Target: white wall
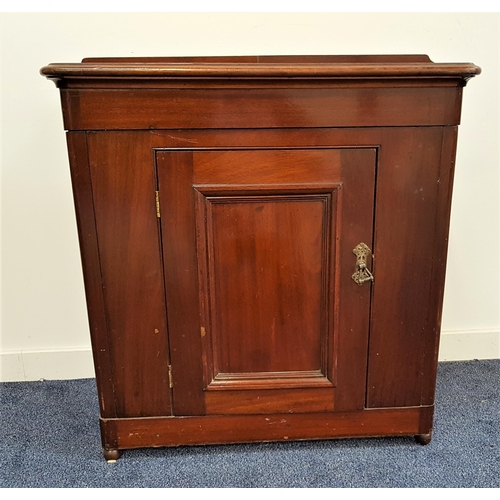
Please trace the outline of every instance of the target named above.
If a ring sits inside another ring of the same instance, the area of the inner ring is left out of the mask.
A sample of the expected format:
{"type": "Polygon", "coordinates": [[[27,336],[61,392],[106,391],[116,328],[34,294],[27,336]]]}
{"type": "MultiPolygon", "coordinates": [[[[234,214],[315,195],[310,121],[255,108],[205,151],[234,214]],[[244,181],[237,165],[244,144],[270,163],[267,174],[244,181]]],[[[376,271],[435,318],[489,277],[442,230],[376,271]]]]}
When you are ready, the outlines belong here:
{"type": "Polygon", "coordinates": [[[327,54],[426,53],[436,62],[472,62],[482,67],[484,72],[466,86],[459,140],[443,323],[442,359],[500,358],[499,283],[500,279],[499,252],[499,14],[292,13],[220,13],[32,14],[2,14],[2,283],[1,380],[34,380],[40,378],[74,378],[92,376],[92,363],[74,213],[58,91],[52,83],[39,76],[38,69],[49,62],[77,62],[87,56],[327,54]]]}

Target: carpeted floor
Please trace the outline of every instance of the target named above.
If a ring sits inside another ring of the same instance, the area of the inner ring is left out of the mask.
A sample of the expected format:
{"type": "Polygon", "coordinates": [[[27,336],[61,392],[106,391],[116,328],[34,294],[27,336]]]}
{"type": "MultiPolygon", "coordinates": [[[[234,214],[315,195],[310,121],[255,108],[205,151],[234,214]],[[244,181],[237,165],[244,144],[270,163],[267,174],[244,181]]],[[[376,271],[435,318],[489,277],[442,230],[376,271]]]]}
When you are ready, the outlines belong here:
{"type": "Polygon", "coordinates": [[[433,442],[426,446],[417,445],[412,438],[365,439],[309,442],[170,448],[125,451],[121,459],[110,465],[102,457],[99,432],[97,399],[94,379],[0,384],[0,488],[90,487],[207,488],[358,488],[500,488],[500,395],[499,386],[500,360],[441,363],[439,367],[433,442]]]}

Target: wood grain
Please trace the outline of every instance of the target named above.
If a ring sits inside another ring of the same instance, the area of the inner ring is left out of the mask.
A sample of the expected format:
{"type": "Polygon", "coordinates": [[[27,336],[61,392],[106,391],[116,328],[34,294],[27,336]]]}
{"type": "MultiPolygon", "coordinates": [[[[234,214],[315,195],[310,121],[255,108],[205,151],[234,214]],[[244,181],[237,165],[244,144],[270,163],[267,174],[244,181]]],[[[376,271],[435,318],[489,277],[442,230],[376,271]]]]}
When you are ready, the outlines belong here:
{"type": "Polygon", "coordinates": [[[176,446],[180,435],[185,445],[202,444],[214,444],[229,442],[290,441],[288,440],[347,438],[374,436],[393,436],[414,435],[419,433],[421,408],[396,408],[391,409],[364,410],[356,412],[339,413],[286,414],[264,415],[247,415],[200,417],[187,417],[168,419],[152,418],[103,420],[104,429],[117,436],[118,448],[125,449],[149,447],[176,446]]]}
{"type": "Polygon", "coordinates": [[[170,58],[89,58],[78,64],[51,64],[40,71],[59,86],[68,145],[101,414],[101,434],[105,458],[118,458],[121,449],[151,446],[345,437],[415,435],[421,444],[431,441],[433,408],[457,132],[464,84],[482,70],[473,64],[434,64],[426,55],[393,56],[267,56],[170,58]],[[363,241],[373,252],[365,260],[375,279],[359,287],[351,278],[357,266],[353,249],[363,241]]]}
{"type": "Polygon", "coordinates": [[[114,133],[101,134],[90,134],[88,138],[94,209],[102,277],[103,299],[106,308],[108,341],[110,345],[117,412],[121,416],[170,415],[170,394],[168,380],[168,342],[166,325],[163,278],[158,229],[154,200],[154,171],[151,159],[150,137],[144,135],[142,141],[129,141],[127,136],[114,133]]]}
{"type": "Polygon", "coordinates": [[[434,401],[434,389],[436,382],[441,321],[444,294],[448,241],[454,173],[458,131],[457,127],[444,128],[437,184],[438,188],[436,216],[436,228],[434,246],[434,253],[432,259],[433,265],[431,279],[431,288],[429,294],[429,302],[428,323],[429,333],[423,340],[421,347],[423,353],[421,371],[423,375],[421,405],[432,405],[434,401]]]}
{"type": "Polygon", "coordinates": [[[157,153],[154,159],[157,170],[161,205],[162,246],[165,275],[166,294],[173,381],[173,415],[205,415],[203,392],[203,374],[199,294],[196,278],[198,273],[197,266],[194,205],[194,194],[191,188],[193,181],[193,152],[180,152],[178,153],[157,153]]]}
{"type": "Polygon", "coordinates": [[[99,395],[100,414],[104,417],[114,417],[118,416],[115,403],[115,379],[112,365],[103,292],[101,268],[94,211],[94,206],[91,177],[88,158],[87,137],[85,132],[71,132],[66,135],[67,141],[72,185],[84,279],[87,306],[97,386],[99,395]]]}
{"type": "Polygon", "coordinates": [[[419,405],[422,380],[421,364],[425,339],[435,336],[434,326],[428,322],[430,293],[436,232],[438,183],[441,160],[442,129],[417,128],[387,131],[381,142],[377,183],[377,199],[391,201],[376,203],[376,216],[374,272],[378,278],[374,285],[371,323],[367,407],[419,405]]]}
{"type": "Polygon", "coordinates": [[[201,92],[179,89],[136,89],[132,92],[125,92],[121,89],[62,90],[64,126],[69,130],[177,129],[238,128],[325,127],[410,126],[455,125],[459,123],[461,88],[456,85],[451,87],[421,88],[342,88],[334,89],[308,88],[298,89],[290,88],[276,89],[272,88],[222,89],[205,89],[201,92]]]}
{"type": "MultiPolygon", "coordinates": [[[[370,298],[370,284],[360,288],[350,279],[356,264],[353,249],[360,241],[372,241],[375,150],[312,149],[265,149],[166,151],[156,153],[161,200],[165,200],[162,219],[166,268],[169,321],[174,379],[181,378],[191,401],[199,401],[198,411],[202,411],[202,386],[209,391],[239,390],[241,399],[248,400],[247,390],[331,386],[331,396],[342,409],[360,409],[364,403],[370,298]],[[204,380],[198,379],[202,364],[204,380]]],[[[291,391],[280,393],[279,407],[284,407],[286,398],[294,398],[291,391]]],[[[211,399],[210,411],[218,411],[215,394],[211,399]]],[[[175,414],[182,415],[184,410],[176,407],[175,414]]],[[[242,406],[234,393],[235,406],[242,406]]],[[[174,382],[174,402],[177,389],[174,382]]]]}
{"type": "Polygon", "coordinates": [[[417,76],[421,78],[434,76],[447,77],[460,77],[475,76],[481,72],[480,68],[470,63],[433,63],[426,55],[378,56],[275,56],[225,57],[153,58],[86,58],[81,63],[53,64],[41,68],[41,75],[53,78],[90,77],[112,77],[119,78],[132,77],[136,78],[153,77],[159,78],[172,77],[220,77],[225,79],[236,77],[290,77],[305,76],[318,78],[323,77],[396,77],[417,76]]]}

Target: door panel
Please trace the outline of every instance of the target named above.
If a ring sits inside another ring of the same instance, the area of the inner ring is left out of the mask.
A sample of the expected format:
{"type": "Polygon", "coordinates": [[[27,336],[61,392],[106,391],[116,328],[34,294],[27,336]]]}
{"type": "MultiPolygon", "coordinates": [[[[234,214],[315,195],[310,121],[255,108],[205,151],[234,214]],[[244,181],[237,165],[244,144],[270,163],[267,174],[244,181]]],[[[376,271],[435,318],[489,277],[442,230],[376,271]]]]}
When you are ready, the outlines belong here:
{"type": "Polygon", "coordinates": [[[173,415],[186,415],[242,412],[264,413],[289,410],[298,412],[358,409],[364,406],[370,289],[369,283],[358,287],[351,278],[356,259],[351,250],[359,243],[372,244],[375,162],[375,149],[325,149],[212,150],[157,151],[156,155],[160,196],[162,208],[161,223],[166,284],[167,308],[173,379],[173,415]],[[313,390],[316,403],[312,408],[307,402],[313,390]],[[363,356],[350,357],[353,351],[363,356]]]}
{"type": "Polygon", "coordinates": [[[332,229],[332,198],[336,198],[337,185],[332,191],[307,195],[296,189],[299,194],[234,195],[207,196],[199,192],[197,207],[199,212],[200,239],[206,243],[205,250],[198,252],[198,266],[206,268],[201,292],[210,298],[208,313],[201,320],[210,337],[212,348],[207,354],[213,368],[206,378],[206,389],[301,387],[314,386],[333,386],[328,379],[327,351],[332,342],[328,321],[328,273],[330,257],[335,249],[330,246],[330,232],[335,233],[335,223],[332,229]]]}

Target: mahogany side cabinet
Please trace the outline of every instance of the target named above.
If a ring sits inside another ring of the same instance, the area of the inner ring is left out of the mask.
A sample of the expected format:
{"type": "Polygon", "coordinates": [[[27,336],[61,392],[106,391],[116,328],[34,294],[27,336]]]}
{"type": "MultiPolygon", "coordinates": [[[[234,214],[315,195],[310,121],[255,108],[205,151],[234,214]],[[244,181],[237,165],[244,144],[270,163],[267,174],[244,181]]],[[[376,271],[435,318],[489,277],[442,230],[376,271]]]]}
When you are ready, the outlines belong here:
{"type": "Polygon", "coordinates": [[[77,64],[50,64],[40,70],[59,87],[68,148],[100,408],[101,433],[105,459],[116,460],[123,449],[200,444],[413,435],[423,445],[431,440],[435,386],[455,153],[463,87],[481,68],[469,63],[437,64],[424,55],[372,56],[300,56],[148,58],[88,58],[77,64]]]}

